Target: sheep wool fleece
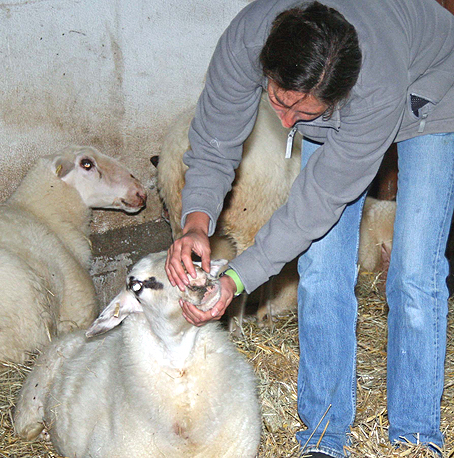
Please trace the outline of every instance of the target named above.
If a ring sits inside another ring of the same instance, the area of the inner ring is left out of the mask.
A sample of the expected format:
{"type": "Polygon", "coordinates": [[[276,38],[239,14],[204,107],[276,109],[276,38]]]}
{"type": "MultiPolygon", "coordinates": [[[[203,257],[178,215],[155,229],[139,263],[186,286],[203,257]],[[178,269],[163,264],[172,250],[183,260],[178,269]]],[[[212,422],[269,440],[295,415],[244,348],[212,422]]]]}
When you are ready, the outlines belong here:
{"type": "MultiPolygon", "coordinates": [[[[251,292],[281,270],[284,265],[307,249],[312,241],[322,236],[337,222],[346,204],[356,199],[368,186],[376,174],[384,154],[392,142],[397,142],[421,135],[454,131],[454,16],[433,0],[363,0],[359,3],[339,0],[321,0],[322,3],[339,11],[356,29],[363,59],[360,75],[348,101],[327,120],[320,118],[310,122],[298,122],[295,127],[306,137],[321,144],[294,182],[288,201],[257,234],[254,244],[230,263],[241,279],[247,292],[251,292]],[[430,101],[415,114],[411,106],[411,94],[430,101]]],[[[242,145],[253,128],[262,91],[267,85],[258,58],[276,15],[292,7],[310,3],[292,0],[256,0],[243,9],[231,23],[219,40],[208,70],[205,87],[199,99],[195,116],[189,134],[191,149],[185,153],[184,161],[188,168],[183,196],[182,225],[188,213],[202,211],[210,216],[209,236],[213,233],[225,196],[229,191],[242,155],[242,145]]],[[[275,154],[285,154],[284,148],[275,154]]]]}

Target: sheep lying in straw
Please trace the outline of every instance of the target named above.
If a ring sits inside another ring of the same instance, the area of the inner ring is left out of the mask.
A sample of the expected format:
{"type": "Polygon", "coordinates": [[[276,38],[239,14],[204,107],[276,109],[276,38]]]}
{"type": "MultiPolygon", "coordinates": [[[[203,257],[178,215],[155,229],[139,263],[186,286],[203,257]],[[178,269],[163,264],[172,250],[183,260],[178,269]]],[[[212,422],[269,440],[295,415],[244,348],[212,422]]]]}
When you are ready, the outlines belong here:
{"type": "Polygon", "coordinates": [[[166,252],[149,255],[137,263],[127,277],[125,288],[106,308],[87,331],[88,341],[83,332],[72,333],[53,343],[38,360],[20,392],[14,418],[16,432],[29,440],[38,436],[45,427],[58,452],[66,456],[95,457],[141,457],[145,456],[219,458],[223,457],[244,458],[256,456],[260,438],[261,421],[253,371],[229,340],[227,333],[214,323],[198,328],[191,325],[182,316],[179,299],[189,300],[204,310],[210,309],[219,299],[219,282],[200,268],[184,294],[169,284],[164,268],[166,252]]]}
{"type": "MultiPolygon", "coordinates": [[[[301,141],[295,140],[292,158],[285,158],[285,152],[288,130],[283,127],[268,101],[266,93],[263,93],[257,119],[253,130],[244,145],[242,162],[237,170],[232,190],[227,197],[217,225],[216,237],[212,242],[213,257],[224,257],[231,259],[253,244],[256,233],[270,218],[274,211],[287,200],[290,188],[300,169],[301,155],[300,156],[301,141]],[[229,257],[218,248],[221,237],[227,237],[231,243],[229,257]]],[[[187,169],[182,159],[184,154],[190,147],[188,139],[188,130],[194,114],[194,108],[179,115],[164,138],[158,164],[158,187],[160,195],[168,211],[170,224],[174,238],[181,236],[181,192],[184,185],[184,176],[187,169]]],[[[267,316],[296,307],[296,295],[298,278],[296,264],[292,262],[281,275],[286,279],[277,283],[278,288],[268,285],[266,299],[261,301],[258,313],[259,322],[267,316]]],[[[244,303],[229,306],[228,311],[237,317],[240,327],[244,310],[244,303]]],[[[230,331],[234,330],[236,326],[234,320],[230,320],[230,331]]]]}
{"type": "Polygon", "coordinates": [[[90,147],[80,147],[74,146],[52,156],[42,157],[28,173],[11,196],[0,208],[0,312],[2,324],[0,328],[0,361],[24,362],[28,352],[43,346],[51,340],[51,336],[79,327],[86,328],[98,314],[93,283],[88,272],[90,257],[89,230],[90,208],[97,207],[119,209],[129,212],[136,212],[146,204],[146,190],[120,163],[90,147]]]}

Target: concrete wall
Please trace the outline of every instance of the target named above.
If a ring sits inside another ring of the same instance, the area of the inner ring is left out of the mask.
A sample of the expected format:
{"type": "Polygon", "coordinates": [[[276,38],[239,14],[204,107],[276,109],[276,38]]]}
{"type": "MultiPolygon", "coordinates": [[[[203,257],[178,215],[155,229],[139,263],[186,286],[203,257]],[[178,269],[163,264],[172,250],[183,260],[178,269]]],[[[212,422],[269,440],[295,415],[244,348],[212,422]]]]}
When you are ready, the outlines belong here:
{"type": "MultiPolygon", "coordinates": [[[[237,12],[247,4],[247,0],[127,0],[18,0],[13,3],[0,2],[0,64],[2,69],[0,81],[0,201],[7,197],[37,156],[48,154],[69,143],[89,144],[117,157],[127,164],[134,174],[149,186],[153,185],[154,168],[149,161],[150,156],[158,153],[162,134],[178,111],[194,104],[203,86],[204,74],[218,38],[237,12]]],[[[140,218],[155,218],[159,213],[152,196],[148,210],[140,218]]],[[[128,218],[116,216],[98,226],[108,228],[114,221],[126,224],[128,218]]]]}

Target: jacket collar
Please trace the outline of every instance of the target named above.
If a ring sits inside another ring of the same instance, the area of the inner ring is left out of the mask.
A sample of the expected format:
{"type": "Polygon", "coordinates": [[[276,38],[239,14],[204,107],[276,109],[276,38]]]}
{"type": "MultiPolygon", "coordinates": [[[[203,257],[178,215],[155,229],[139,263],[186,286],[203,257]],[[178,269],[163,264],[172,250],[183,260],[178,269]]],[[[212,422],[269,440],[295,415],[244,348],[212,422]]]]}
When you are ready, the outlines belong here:
{"type": "Polygon", "coordinates": [[[299,129],[303,130],[305,126],[310,126],[328,128],[332,128],[338,131],[340,130],[341,118],[339,109],[335,109],[332,115],[329,119],[325,120],[321,117],[318,118],[312,121],[299,121],[294,125],[299,129]]]}

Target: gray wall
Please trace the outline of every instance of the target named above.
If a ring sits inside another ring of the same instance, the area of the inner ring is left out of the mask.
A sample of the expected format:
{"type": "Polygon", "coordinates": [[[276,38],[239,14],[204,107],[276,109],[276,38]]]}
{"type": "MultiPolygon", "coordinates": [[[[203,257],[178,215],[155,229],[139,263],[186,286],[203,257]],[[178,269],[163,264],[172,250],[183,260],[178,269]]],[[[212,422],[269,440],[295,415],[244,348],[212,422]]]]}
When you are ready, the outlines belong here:
{"type": "Polygon", "coordinates": [[[19,0],[13,3],[0,2],[0,63],[2,69],[0,83],[0,200],[5,199],[37,156],[48,154],[69,143],[89,144],[121,159],[145,184],[152,185],[154,172],[148,157],[158,153],[162,134],[179,111],[195,103],[203,85],[204,74],[218,38],[237,12],[247,4],[247,0],[127,0],[19,0]]]}

